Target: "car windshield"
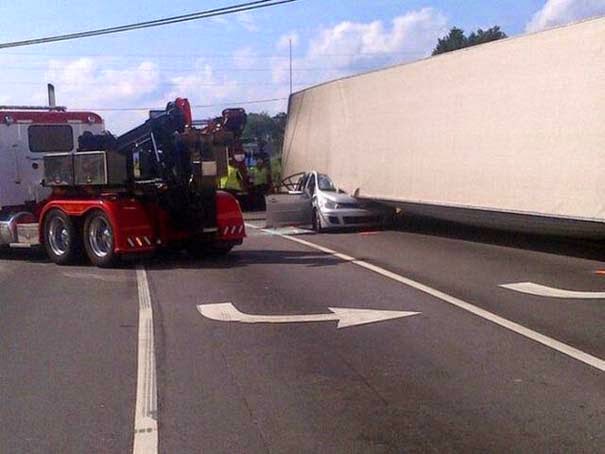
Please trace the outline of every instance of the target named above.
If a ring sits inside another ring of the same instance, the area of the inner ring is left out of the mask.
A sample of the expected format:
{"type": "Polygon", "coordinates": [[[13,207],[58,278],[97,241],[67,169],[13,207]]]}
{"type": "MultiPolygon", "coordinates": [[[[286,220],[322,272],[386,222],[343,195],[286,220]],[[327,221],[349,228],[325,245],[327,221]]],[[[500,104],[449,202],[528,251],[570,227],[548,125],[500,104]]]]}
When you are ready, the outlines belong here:
{"type": "Polygon", "coordinates": [[[321,191],[329,191],[333,192],[337,191],[337,189],[332,181],[329,176],[322,174],[318,174],[318,186],[321,191]]]}

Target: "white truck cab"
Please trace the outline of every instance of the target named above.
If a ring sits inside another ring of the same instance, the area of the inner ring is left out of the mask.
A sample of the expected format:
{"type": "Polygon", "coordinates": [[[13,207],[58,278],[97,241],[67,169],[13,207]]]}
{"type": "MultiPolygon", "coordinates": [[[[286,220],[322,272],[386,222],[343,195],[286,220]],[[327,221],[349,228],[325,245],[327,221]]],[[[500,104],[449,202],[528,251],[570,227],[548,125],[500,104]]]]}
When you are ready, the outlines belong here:
{"type": "Polygon", "coordinates": [[[71,152],[77,150],[78,138],[85,130],[99,135],[104,129],[103,120],[98,115],[88,112],[68,112],[62,107],[20,107],[0,106],[0,212],[18,209],[43,201],[51,192],[41,184],[44,172],[43,165],[43,156],[48,153],[71,152]]]}
{"type": "Polygon", "coordinates": [[[86,130],[98,135],[104,131],[103,119],[96,114],[89,112],[68,112],[65,108],[56,106],[42,107],[0,106],[0,247],[31,247],[39,244],[39,231],[36,209],[50,194],[51,190],[43,186],[44,164],[43,158],[45,154],[76,151],[78,147],[78,137],[86,130]]]}

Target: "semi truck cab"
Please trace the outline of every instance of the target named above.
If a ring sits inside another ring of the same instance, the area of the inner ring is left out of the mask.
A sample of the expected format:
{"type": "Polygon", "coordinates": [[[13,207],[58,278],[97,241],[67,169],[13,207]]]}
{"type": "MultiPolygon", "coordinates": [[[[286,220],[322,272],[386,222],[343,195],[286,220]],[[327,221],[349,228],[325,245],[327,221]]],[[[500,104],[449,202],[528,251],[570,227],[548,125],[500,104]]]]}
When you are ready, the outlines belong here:
{"type": "Polygon", "coordinates": [[[75,152],[78,142],[78,137],[87,131],[96,134],[101,134],[105,128],[101,117],[91,112],[68,112],[63,107],[34,107],[0,106],[0,213],[5,213],[26,208],[42,201],[50,195],[50,189],[43,187],[42,182],[44,174],[44,155],[49,153],[66,152],[75,152]]]}

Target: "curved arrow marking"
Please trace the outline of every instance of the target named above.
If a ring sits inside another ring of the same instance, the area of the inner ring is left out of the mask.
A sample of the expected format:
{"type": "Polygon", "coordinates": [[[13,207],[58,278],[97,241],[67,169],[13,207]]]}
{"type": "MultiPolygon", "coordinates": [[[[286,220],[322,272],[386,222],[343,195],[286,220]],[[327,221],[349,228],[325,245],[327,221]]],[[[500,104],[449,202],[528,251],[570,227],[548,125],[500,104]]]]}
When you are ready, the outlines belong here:
{"type": "Polygon", "coordinates": [[[501,284],[500,287],[519,292],[532,295],[546,297],[557,298],[580,299],[605,299],[605,292],[574,291],[555,288],[529,282],[522,282],[524,283],[501,284]]]}
{"type": "Polygon", "coordinates": [[[198,305],[197,308],[201,315],[207,318],[218,321],[227,322],[254,323],[296,323],[311,322],[338,321],[337,329],[390,320],[412,316],[421,314],[417,312],[391,311],[382,310],[339,308],[329,308],[332,314],[290,315],[251,315],[240,312],[232,303],[214,304],[198,305]]]}

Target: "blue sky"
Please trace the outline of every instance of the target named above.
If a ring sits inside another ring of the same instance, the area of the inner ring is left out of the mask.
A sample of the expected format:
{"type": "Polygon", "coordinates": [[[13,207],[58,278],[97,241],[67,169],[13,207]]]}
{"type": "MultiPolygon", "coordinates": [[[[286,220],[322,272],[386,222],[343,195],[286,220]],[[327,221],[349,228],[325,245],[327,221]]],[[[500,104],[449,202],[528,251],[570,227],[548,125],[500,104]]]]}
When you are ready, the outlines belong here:
{"type": "MultiPolygon", "coordinates": [[[[177,96],[188,97],[196,107],[194,117],[205,118],[219,114],[222,108],[244,102],[271,99],[279,101],[244,104],[246,110],[274,112],[287,109],[285,99],[289,93],[288,64],[288,38],[294,43],[294,90],[331,79],[401,62],[411,61],[429,55],[438,38],[454,25],[469,30],[499,25],[511,36],[542,29],[605,13],[605,0],[501,0],[497,1],[441,0],[300,0],[294,3],[242,14],[74,41],[0,50],[0,104],[44,104],[46,99],[45,84],[52,81],[56,86],[58,102],[69,107],[97,110],[105,119],[107,128],[119,134],[145,118],[146,111],[122,111],[110,109],[160,107],[177,96]]],[[[240,0],[174,0],[170,2],[149,0],[106,0],[98,2],[67,0],[30,0],[23,2],[0,2],[0,43],[125,24],[231,5],[240,0]]]]}

